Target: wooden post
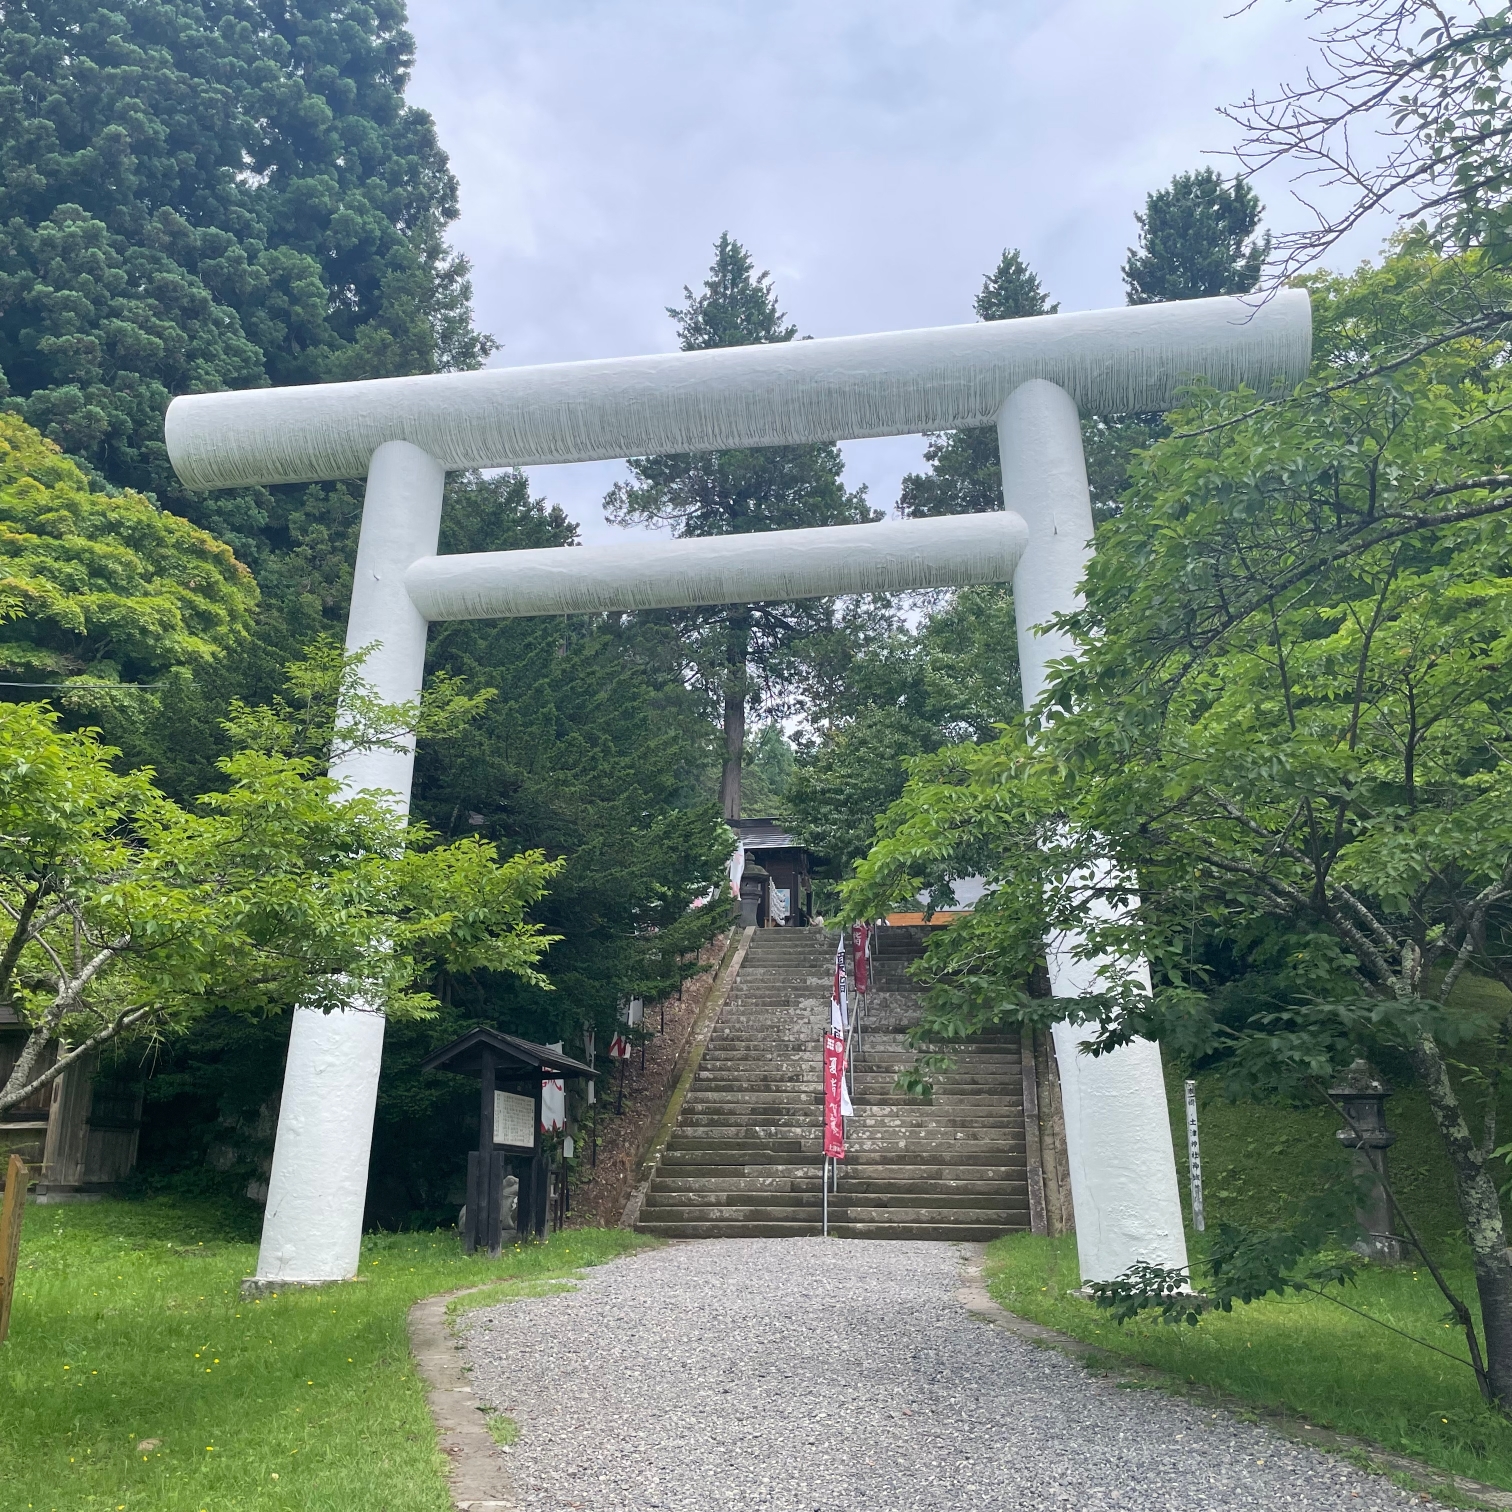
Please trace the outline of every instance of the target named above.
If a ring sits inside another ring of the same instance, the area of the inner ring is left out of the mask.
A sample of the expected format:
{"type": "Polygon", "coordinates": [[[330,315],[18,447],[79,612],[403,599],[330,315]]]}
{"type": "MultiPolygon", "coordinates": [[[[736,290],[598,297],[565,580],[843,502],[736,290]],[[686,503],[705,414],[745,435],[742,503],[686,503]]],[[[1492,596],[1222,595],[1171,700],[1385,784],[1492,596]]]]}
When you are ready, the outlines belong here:
{"type": "Polygon", "coordinates": [[[476,1251],[479,1226],[478,1217],[486,1172],[480,1170],[483,1157],[475,1149],[467,1156],[466,1220],[461,1238],[464,1253],[470,1255],[476,1251]]]}
{"type": "Polygon", "coordinates": [[[500,1164],[495,1149],[495,1117],[496,1065],[493,1051],[484,1047],[480,1059],[480,1130],[477,1162],[480,1182],[478,1219],[474,1226],[476,1248],[486,1248],[491,1256],[498,1256],[501,1246],[500,1205],[500,1164]]]}
{"type": "Polygon", "coordinates": [[[38,1193],[77,1191],[84,1182],[89,1130],[89,1118],[97,1056],[93,1053],[82,1057],[64,1070],[54,1082],[50,1104],[43,1167],[39,1177],[38,1193]]]}
{"type": "Polygon", "coordinates": [[[9,1159],[3,1203],[0,1207],[0,1344],[7,1338],[18,1263],[22,1220],[28,1173],[26,1164],[19,1155],[12,1153],[9,1159]]]}
{"type": "Polygon", "coordinates": [[[1034,1043],[1037,1030],[1027,1025],[1022,1027],[1020,1035],[1021,1080],[1027,1167],[1028,1197],[1031,1233],[1042,1236],[1049,1232],[1046,1207],[1044,1171],[1038,1092],[1038,1077],[1034,1043]]]}
{"type": "Polygon", "coordinates": [[[535,1082],[534,1113],[535,1149],[532,1161],[531,1190],[531,1227],[536,1240],[545,1239],[547,1229],[549,1184],[545,1152],[542,1144],[541,1127],[543,1104],[543,1083],[538,1077],[535,1082]]]}

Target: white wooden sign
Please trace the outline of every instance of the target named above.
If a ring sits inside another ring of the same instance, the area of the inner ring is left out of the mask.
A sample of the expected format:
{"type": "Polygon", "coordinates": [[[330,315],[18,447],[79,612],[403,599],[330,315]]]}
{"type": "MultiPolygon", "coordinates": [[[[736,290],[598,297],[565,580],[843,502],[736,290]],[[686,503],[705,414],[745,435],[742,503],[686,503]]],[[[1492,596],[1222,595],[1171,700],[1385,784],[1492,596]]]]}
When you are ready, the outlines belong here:
{"type": "Polygon", "coordinates": [[[534,1098],[496,1090],[494,1113],[494,1144],[533,1151],[535,1147],[535,1107],[534,1098]]]}
{"type": "Polygon", "coordinates": [[[1198,1127],[1198,1118],[1195,1081],[1190,1079],[1185,1081],[1185,1096],[1187,1123],[1189,1172],[1193,1227],[1199,1233],[1205,1231],[1205,1211],[1198,1127]]]}

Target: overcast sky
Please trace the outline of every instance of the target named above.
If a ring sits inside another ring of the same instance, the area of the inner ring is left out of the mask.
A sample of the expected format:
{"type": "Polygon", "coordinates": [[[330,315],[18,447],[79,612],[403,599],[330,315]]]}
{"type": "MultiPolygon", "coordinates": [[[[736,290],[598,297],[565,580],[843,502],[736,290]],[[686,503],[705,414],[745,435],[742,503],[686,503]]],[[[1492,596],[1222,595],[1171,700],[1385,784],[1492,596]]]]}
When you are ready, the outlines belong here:
{"type": "MultiPolygon", "coordinates": [[[[505,344],[493,362],[510,365],[670,350],[677,343],[664,309],[704,277],[718,233],[729,229],[773,275],[781,303],[805,335],[839,335],[971,321],[973,296],[1005,246],[1018,246],[1064,311],[1123,303],[1119,268],[1137,232],[1132,213],[1175,173],[1205,164],[1233,138],[1217,107],[1301,74],[1312,55],[1304,6],[1268,0],[1232,19],[1235,0],[641,0],[410,0],[418,57],[409,99],[432,112],[461,185],[462,216],[452,239],[473,261],[478,323],[505,344]]],[[[531,469],[535,485],[579,520],[586,539],[613,538],[598,505],[619,464],[531,469]]],[[[902,437],[846,444],[849,483],[867,482],[874,506],[892,507],[901,475],[918,464],[922,441],[902,437]]],[[[1302,215],[1282,178],[1256,181],[1274,228],[1297,223],[1302,215]]],[[[1381,235],[1374,227],[1349,251],[1368,254],[1381,235]]]]}

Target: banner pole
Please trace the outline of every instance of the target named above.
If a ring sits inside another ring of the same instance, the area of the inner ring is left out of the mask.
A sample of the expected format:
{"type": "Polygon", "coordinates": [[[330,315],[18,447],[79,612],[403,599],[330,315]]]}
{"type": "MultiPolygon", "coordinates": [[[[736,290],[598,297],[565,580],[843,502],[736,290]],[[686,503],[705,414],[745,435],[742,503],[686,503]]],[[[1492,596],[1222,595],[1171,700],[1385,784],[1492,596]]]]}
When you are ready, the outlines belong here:
{"type": "Polygon", "coordinates": [[[825,1157],[822,1181],[822,1236],[827,1238],[828,1216],[828,1205],[829,1157],[825,1157]]]}

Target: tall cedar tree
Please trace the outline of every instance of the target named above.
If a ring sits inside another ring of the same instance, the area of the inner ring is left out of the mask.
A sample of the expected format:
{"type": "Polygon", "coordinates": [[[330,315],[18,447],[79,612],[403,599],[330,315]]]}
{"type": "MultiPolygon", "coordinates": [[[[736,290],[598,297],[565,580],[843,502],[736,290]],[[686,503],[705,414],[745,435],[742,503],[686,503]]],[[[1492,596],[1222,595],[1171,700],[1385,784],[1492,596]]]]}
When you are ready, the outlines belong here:
{"type": "Polygon", "coordinates": [[[139,489],[219,536],[258,572],[267,609],[305,629],[344,609],[359,504],[346,486],[191,494],[175,478],[166,455],[161,421],[176,393],[376,377],[479,365],[492,345],[472,328],[467,262],[447,248],[443,232],[458,213],[457,188],[429,115],[403,101],[414,49],[399,0],[135,0],[110,8],[84,0],[19,0],[0,21],[0,362],[13,409],[112,483],[139,489]]]}
{"type": "MultiPolygon", "coordinates": [[[[843,458],[834,443],[634,458],[629,463],[635,481],[615,486],[604,502],[607,515],[621,523],[670,524],[681,538],[866,522],[879,517],[866,506],[864,488],[848,492],[842,484],[843,458]]],[[[724,744],[719,803],[727,820],[741,817],[741,781],[747,711],[752,706],[782,704],[784,675],[807,643],[832,630],[835,610],[831,600],[805,603],[720,606],[670,617],[681,629],[695,676],[716,695],[721,707],[724,744]]],[[[668,308],[684,351],[791,341],[797,332],[778,307],[769,273],[756,273],[749,251],[724,232],[716,245],[714,262],[700,292],[684,287],[684,305],[668,308]]]]}
{"type": "MultiPolygon", "coordinates": [[[[1167,188],[1149,193],[1143,214],[1136,212],[1140,246],[1130,249],[1122,271],[1129,305],[1248,293],[1257,288],[1272,243],[1269,234],[1257,235],[1263,205],[1241,176],[1228,184],[1212,169],[1175,175],[1167,188]]],[[[1108,417],[1086,417],[1082,427],[1095,516],[1103,520],[1118,511],[1120,497],[1128,486],[1133,454],[1167,433],[1163,416],[1154,412],[1108,417]]]]}
{"type": "Polygon", "coordinates": [[[1272,243],[1269,234],[1256,236],[1263,206],[1242,176],[1227,184],[1212,168],[1176,175],[1168,187],[1148,195],[1145,213],[1135,216],[1140,229],[1139,247],[1130,249],[1122,271],[1130,306],[1249,292],[1257,286],[1272,243]]]}
{"type": "MultiPolygon", "coordinates": [[[[906,517],[979,513],[1002,509],[1001,476],[995,428],[979,427],[932,437],[924,455],[931,472],[907,475],[902,482],[898,511],[906,517]]],[[[1016,249],[1005,249],[995,270],[987,275],[973,305],[980,321],[995,321],[1058,313],[1060,304],[1049,301],[1038,279],[1016,249]]]]}
{"type": "Polygon", "coordinates": [[[457,186],[428,114],[403,100],[414,50],[398,0],[139,0],[109,9],[85,0],[20,0],[0,21],[0,396],[92,474],[95,489],[133,488],[223,540],[255,572],[261,600],[255,630],[227,658],[137,697],[69,708],[68,719],[99,723],[128,762],[153,764],[166,791],[182,799],[219,783],[214,763],[225,751],[219,721],[234,696],[260,701],[278,691],[282,666],[316,635],[344,623],[362,496],[357,483],[193,493],[180,486],[163,447],[163,411],[176,393],[417,373],[478,366],[493,344],[472,328],[468,266],[444,242],[457,210],[457,186]]]}

